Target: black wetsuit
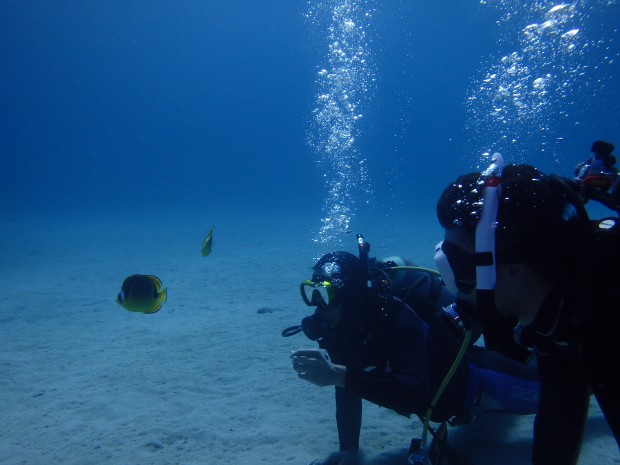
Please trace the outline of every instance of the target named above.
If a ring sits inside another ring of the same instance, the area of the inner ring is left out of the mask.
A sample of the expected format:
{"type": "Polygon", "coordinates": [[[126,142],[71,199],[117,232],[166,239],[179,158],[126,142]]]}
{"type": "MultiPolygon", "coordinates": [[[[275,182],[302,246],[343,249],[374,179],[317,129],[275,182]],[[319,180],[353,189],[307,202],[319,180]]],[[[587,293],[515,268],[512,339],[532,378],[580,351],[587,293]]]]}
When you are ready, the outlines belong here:
{"type": "MultiPolygon", "coordinates": [[[[358,451],[362,411],[361,399],[365,399],[406,416],[413,414],[424,416],[433,396],[455,359],[461,343],[436,316],[426,323],[407,305],[394,298],[385,305],[383,310],[374,312],[383,316],[374,320],[370,330],[348,322],[323,336],[319,341],[320,347],[326,349],[332,362],[348,367],[344,388],[336,387],[336,415],[341,451],[358,451]]],[[[432,420],[441,421],[459,413],[466,403],[468,375],[468,362],[464,359],[433,412],[432,420]]]]}
{"type": "Polygon", "coordinates": [[[523,331],[523,340],[535,347],[538,354],[538,365],[542,386],[538,413],[535,422],[533,460],[534,465],[572,465],[577,463],[587,414],[590,394],[594,394],[617,441],[620,437],[620,292],[616,271],[603,279],[594,279],[553,290],[547,297],[540,309],[534,322],[523,331]]]}

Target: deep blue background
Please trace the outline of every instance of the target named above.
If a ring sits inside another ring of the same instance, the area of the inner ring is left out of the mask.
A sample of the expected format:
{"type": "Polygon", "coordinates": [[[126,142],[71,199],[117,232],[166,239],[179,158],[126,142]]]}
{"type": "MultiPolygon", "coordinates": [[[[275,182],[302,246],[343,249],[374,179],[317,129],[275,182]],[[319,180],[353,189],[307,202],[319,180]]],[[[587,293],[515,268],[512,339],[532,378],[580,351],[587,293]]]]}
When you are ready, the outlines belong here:
{"type": "MultiPolygon", "coordinates": [[[[5,218],[90,212],[128,216],[204,210],[256,211],[293,208],[318,214],[325,197],[320,170],[306,141],[314,103],[316,71],[325,65],[326,32],[306,20],[306,1],[191,0],[182,2],[162,1],[4,0],[0,7],[0,208],[5,218]]],[[[489,64],[506,52],[498,42],[498,11],[473,1],[455,0],[448,9],[439,2],[384,1],[367,2],[375,10],[369,31],[372,61],[377,76],[358,147],[368,160],[375,197],[371,205],[410,211],[433,206],[443,186],[462,172],[472,170],[480,160],[465,129],[465,95],[489,64]]],[[[558,119],[557,130],[567,141],[557,154],[542,156],[534,146],[531,159],[544,169],[570,175],[574,164],[587,156],[591,141],[602,137],[620,145],[618,63],[603,72],[614,72],[603,93],[572,105],[582,125],[558,119]]],[[[618,5],[591,17],[601,35],[617,38],[618,5]]],[[[608,54],[618,56],[617,42],[608,54]]]]}

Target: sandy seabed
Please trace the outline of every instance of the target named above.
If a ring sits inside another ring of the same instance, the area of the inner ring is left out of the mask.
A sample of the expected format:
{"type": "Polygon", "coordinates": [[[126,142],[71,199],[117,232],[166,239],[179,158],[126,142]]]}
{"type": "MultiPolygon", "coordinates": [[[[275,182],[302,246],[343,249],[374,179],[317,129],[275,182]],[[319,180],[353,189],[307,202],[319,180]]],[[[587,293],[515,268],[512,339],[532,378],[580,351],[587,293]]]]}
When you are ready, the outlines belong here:
{"type": "MultiPolygon", "coordinates": [[[[0,463],[13,465],[86,464],[161,465],[307,464],[338,449],[332,388],[319,388],[299,380],[290,365],[289,353],[296,348],[316,346],[301,335],[281,338],[281,329],[296,324],[310,312],[299,299],[298,283],[309,277],[310,268],[322,251],[313,241],[312,218],[199,215],[201,220],[158,216],[157,221],[117,221],[101,218],[3,222],[0,231],[0,275],[4,290],[0,314],[0,463]],[[133,273],[154,274],[161,278],[168,291],[168,301],[159,313],[148,315],[129,313],[113,302],[124,278],[133,273]],[[200,257],[201,240],[211,224],[215,224],[213,253],[207,258],[200,257]]],[[[472,425],[450,429],[451,442],[480,465],[529,463],[532,417],[487,415],[472,425]]],[[[365,454],[364,463],[371,465],[405,464],[410,439],[421,434],[420,422],[365,402],[361,443],[365,454]]],[[[432,216],[421,217],[382,232],[379,224],[365,232],[376,256],[402,255],[432,267],[432,250],[441,233],[432,216]]],[[[620,453],[595,402],[593,402],[580,464],[620,464],[620,453]]],[[[342,247],[355,253],[355,237],[342,247]]]]}

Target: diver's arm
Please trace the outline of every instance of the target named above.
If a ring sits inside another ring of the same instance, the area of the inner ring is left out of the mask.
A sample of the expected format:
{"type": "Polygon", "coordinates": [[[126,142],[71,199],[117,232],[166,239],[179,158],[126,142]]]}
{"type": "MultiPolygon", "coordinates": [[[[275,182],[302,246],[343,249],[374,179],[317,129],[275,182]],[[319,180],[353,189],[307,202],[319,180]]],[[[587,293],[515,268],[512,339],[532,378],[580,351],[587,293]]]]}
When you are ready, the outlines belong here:
{"type": "Polygon", "coordinates": [[[391,336],[393,345],[389,358],[391,372],[369,372],[347,368],[345,379],[345,389],[352,392],[373,403],[393,410],[400,414],[407,416],[414,413],[423,415],[430,401],[430,371],[424,330],[420,319],[410,311],[402,310],[394,327],[394,332],[391,336]]]}
{"type": "Polygon", "coordinates": [[[336,417],[341,452],[357,453],[359,446],[359,438],[361,426],[362,406],[360,395],[344,389],[344,382],[346,370],[346,366],[333,364],[323,352],[317,349],[299,349],[291,354],[294,369],[300,378],[319,386],[335,385],[336,417]]]}
{"type": "Polygon", "coordinates": [[[336,409],[336,417],[339,439],[340,451],[357,452],[359,448],[359,439],[361,427],[362,411],[362,406],[361,397],[340,387],[335,387],[336,409]]]}
{"type": "Polygon", "coordinates": [[[422,415],[430,400],[427,389],[412,376],[400,376],[391,374],[367,373],[359,371],[350,371],[347,376],[346,389],[358,393],[364,399],[383,407],[391,409],[404,416],[408,416],[414,413],[422,415]]]}
{"type": "Polygon", "coordinates": [[[570,367],[548,355],[539,355],[538,364],[541,381],[541,394],[538,413],[535,420],[534,429],[534,442],[532,460],[533,465],[575,465],[577,461],[582,441],[589,403],[589,391],[587,386],[574,372],[570,367]]]}

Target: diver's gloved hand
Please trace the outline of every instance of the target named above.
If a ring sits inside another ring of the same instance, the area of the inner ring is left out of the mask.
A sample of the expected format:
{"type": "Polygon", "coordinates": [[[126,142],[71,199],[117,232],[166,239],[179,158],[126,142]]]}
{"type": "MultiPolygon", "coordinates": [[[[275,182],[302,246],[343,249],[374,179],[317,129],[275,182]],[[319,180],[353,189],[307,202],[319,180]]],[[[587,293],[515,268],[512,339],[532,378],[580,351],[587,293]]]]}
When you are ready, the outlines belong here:
{"type": "Polygon", "coordinates": [[[362,460],[361,453],[357,452],[335,452],[322,459],[318,459],[310,463],[309,465],[362,465],[362,460]]]}

